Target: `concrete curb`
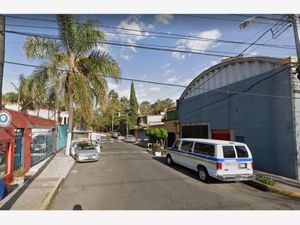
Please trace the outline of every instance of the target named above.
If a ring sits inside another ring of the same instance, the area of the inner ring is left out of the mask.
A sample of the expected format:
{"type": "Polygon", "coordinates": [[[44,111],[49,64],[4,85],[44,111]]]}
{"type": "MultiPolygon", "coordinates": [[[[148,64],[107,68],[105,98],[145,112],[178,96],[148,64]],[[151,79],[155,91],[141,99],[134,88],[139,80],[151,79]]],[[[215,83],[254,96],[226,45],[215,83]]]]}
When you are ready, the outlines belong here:
{"type": "Polygon", "coordinates": [[[295,198],[300,198],[300,192],[298,191],[293,191],[280,188],[273,186],[268,185],[260,182],[258,181],[247,181],[249,182],[244,182],[247,184],[260,190],[265,191],[273,192],[281,194],[287,196],[295,198]]]}
{"type": "Polygon", "coordinates": [[[64,180],[64,178],[59,178],[59,179],[56,183],[55,185],[42,202],[41,207],[40,205],[39,210],[44,210],[48,209],[48,208],[50,204],[53,200],[57,193],[61,185],[64,180]]]}
{"type": "Polygon", "coordinates": [[[39,206],[39,210],[48,210],[50,205],[56,196],[61,186],[65,179],[70,173],[75,164],[75,159],[74,161],[70,167],[69,171],[67,173],[64,177],[59,178],[59,180],[58,180],[53,188],[47,195],[43,201],[40,207],[39,206]]]}

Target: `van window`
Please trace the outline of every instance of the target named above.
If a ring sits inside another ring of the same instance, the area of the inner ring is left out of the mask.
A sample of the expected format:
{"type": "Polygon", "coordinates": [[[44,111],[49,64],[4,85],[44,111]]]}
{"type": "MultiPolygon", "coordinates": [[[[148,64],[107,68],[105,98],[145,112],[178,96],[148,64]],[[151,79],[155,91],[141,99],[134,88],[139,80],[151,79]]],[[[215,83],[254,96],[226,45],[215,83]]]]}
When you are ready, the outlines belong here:
{"type": "Polygon", "coordinates": [[[245,158],[249,157],[248,152],[245,146],[235,146],[238,158],[245,158]]]}
{"type": "Polygon", "coordinates": [[[233,146],[223,146],[223,154],[224,158],[234,158],[236,157],[235,152],[233,146]]]}
{"type": "Polygon", "coordinates": [[[195,143],[194,149],[194,153],[201,154],[209,156],[214,156],[215,148],[215,146],[213,145],[201,143],[195,143]]]}
{"type": "Polygon", "coordinates": [[[182,141],[181,147],[181,151],[182,150],[189,152],[192,152],[193,142],[186,141],[182,141]]]}
{"type": "Polygon", "coordinates": [[[173,148],[178,149],[179,149],[179,147],[180,141],[178,140],[173,144],[173,148]]]}

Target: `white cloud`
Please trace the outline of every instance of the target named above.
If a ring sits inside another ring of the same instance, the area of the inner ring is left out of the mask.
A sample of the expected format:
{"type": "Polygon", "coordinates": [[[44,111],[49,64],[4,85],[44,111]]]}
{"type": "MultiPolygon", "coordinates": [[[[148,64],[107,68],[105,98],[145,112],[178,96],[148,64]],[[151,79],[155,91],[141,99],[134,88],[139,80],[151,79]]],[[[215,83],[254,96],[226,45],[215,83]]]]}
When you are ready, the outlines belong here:
{"type": "Polygon", "coordinates": [[[147,75],[142,75],[142,79],[143,77],[144,79],[148,77],[147,75]]]}
{"type": "Polygon", "coordinates": [[[163,74],[165,76],[169,75],[175,72],[173,71],[175,70],[168,69],[167,68],[163,74]]]}
{"type": "Polygon", "coordinates": [[[99,44],[95,47],[95,51],[96,50],[100,51],[104,53],[109,53],[109,50],[110,46],[109,45],[99,44]]]}
{"type": "Polygon", "coordinates": [[[165,63],[167,64],[164,64],[161,68],[165,69],[170,67],[171,64],[169,63],[165,63]]]}
{"type": "Polygon", "coordinates": [[[169,24],[171,20],[172,20],[174,16],[173,15],[165,14],[161,14],[159,15],[155,15],[155,19],[156,21],[161,23],[164,24],[169,24]]]}
{"type": "Polygon", "coordinates": [[[160,88],[158,87],[151,87],[150,90],[151,91],[155,92],[160,91],[160,88]]]}
{"type": "Polygon", "coordinates": [[[128,54],[120,54],[120,57],[125,60],[128,61],[133,58],[133,56],[128,54]]]}
{"type": "MultiPolygon", "coordinates": [[[[123,41],[133,45],[137,43],[139,41],[146,38],[150,35],[149,34],[148,32],[143,32],[146,30],[150,30],[154,29],[154,25],[150,24],[146,24],[142,22],[139,20],[139,16],[135,15],[130,15],[124,20],[119,23],[118,28],[125,29],[127,34],[129,35],[117,35],[114,37],[118,39],[117,40],[123,41]]],[[[136,52],[137,51],[135,47],[131,47],[129,48],[132,52],[136,52]]]]}
{"type": "Polygon", "coordinates": [[[255,51],[251,52],[248,54],[251,56],[256,56],[258,53],[255,51]]]}
{"type": "Polygon", "coordinates": [[[185,54],[177,52],[172,52],[172,57],[178,60],[184,60],[186,56],[185,54]]]}
{"type": "MultiPolygon", "coordinates": [[[[218,39],[222,36],[221,32],[217,29],[213,29],[213,30],[204,31],[202,32],[192,33],[189,35],[194,36],[200,38],[208,38],[205,40],[197,39],[182,39],[178,40],[176,44],[178,48],[191,51],[202,51],[204,52],[209,49],[218,46],[218,44],[213,40],[206,40],[208,39],[218,39]]],[[[179,53],[177,52],[173,52],[172,55],[175,59],[180,60],[184,60],[186,54],[179,53]]]]}
{"type": "Polygon", "coordinates": [[[175,76],[168,78],[167,81],[168,83],[173,84],[177,81],[178,81],[178,78],[175,76]]]}

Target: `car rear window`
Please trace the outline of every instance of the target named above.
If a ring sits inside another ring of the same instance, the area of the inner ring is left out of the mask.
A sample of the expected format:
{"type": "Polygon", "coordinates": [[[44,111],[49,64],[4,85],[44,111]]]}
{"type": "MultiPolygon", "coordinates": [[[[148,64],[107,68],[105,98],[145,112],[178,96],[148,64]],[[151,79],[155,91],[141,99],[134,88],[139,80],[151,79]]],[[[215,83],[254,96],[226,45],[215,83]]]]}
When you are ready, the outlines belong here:
{"type": "Polygon", "coordinates": [[[77,146],[78,146],[78,150],[90,150],[95,149],[94,145],[90,142],[79,142],[77,146]]]}
{"type": "Polygon", "coordinates": [[[236,157],[235,152],[233,146],[223,146],[223,157],[226,158],[234,158],[236,157]]]}
{"type": "Polygon", "coordinates": [[[249,157],[248,152],[245,146],[235,146],[238,157],[239,158],[245,158],[249,157]]]}
{"type": "Polygon", "coordinates": [[[194,149],[194,153],[210,156],[214,156],[215,148],[215,146],[213,145],[201,143],[195,143],[194,149]]]}

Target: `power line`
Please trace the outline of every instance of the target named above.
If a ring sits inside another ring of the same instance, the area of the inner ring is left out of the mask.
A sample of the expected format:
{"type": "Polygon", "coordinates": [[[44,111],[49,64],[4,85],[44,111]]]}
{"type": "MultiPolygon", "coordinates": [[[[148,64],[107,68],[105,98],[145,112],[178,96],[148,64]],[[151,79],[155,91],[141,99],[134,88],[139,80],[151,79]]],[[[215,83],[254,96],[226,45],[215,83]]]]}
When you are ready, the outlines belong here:
{"type": "MultiPolygon", "coordinates": [[[[232,22],[239,22],[240,24],[241,20],[239,19],[235,19],[223,17],[208,16],[202,15],[198,15],[182,14],[177,15],[179,16],[195,18],[209,19],[214,20],[218,20],[232,22]]],[[[260,24],[271,25],[272,23],[265,22],[259,21],[254,21],[255,23],[260,24]]]]}
{"type": "MultiPolygon", "coordinates": [[[[271,95],[256,93],[250,92],[252,93],[247,92],[243,92],[231,90],[221,89],[216,89],[202,88],[198,87],[197,89],[201,89],[207,91],[211,91],[223,93],[232,94],[238,94],[254,96],[268,97],[275,98],[290,99],[290,97],[288,96],[271,95]]],[[[161,85],[177,87],[184,88],[188,87],[184,85],[174,84],[159,82],[144,80],[131,78],[127,78],[121,77],[122,78],[117,78],[122,80],[146,83],[161,85]]],[[[34,68],[41,68],[52,69],[52,68],[45,66],[41,66],[29,64],[15,62],[9,61],[5,61],[6,64],[9,64],[23,66],[34,68]]],[[[101,75],[104,77],[113,79],[114,78],[108,75],[101,75]]],[[[58,70],[66,72],[68,72],[68,70],[62,69],[56,69],[58,70]]],[[[289,67],[285,67],[281,72],[288,68],[289,67]]],[[[290,64],[286,64],[284,65],[288,65],[290,64]]]]}
{"type": "MultiPolygon", "coordinates": [[[[106,41],[97,41],[97,43],[101,44],[119,46],[128,47],[132,47],[144,49],[153,50],[163,51],[172,52],[186,53],[193,54],[210,56],[225,57],[232,57],[232,55],[219,54],[209,53],[204,51],[198,52],[194,51],[190,51],[182,49],[173,49],[168,46],[156,46],[152,45],[145,46],[147,45],[134,44],[118,42],[106,41]]],[[[49,35],[32,33],[22,32],[13,31],[9,30],[6,30],[6,33],[16,34],[26,36],[45,38],[57,40],[62,40],[58,37],[49,35]]],[[[85,40],[80,40],[83,41],[87,41],[85,40]]],[[[212,52],[214,51],[209,51],[212,52]]]]}
{"type": "MultiPolygon", "coordinates": [[[[245,45],[252,44],[246,42],[229,40],[212,38],[202,37],[192,35],[188,35],[171,33],[155,31],[133,29],[118,27],[99,24],[95,24],[96,27],[102,27],[119,30],[124,30],[134,32],[139,32],[137,33],[115,33],[111,32],[111,34],[117,34],[133,36],[153,37],[166,38],[178,39],[193,40],[210,41],[222,43],[241,44],[245,45]],[[157,34],[161,36],[151,36],[148,34],[157,34]]],[[[55,20],[43,19],[27,17],[11,16],[7,16],[5,17],[21,19],[30,20],[44,21],[57,23],[57,21],[55,20]]],[[[265,45],[258,43],[254,45],[269,47],[280,48],[294,49],[295,47],[296,46],[290,45],[265,45]]],[[[53,27],[49,27],[37,26],[36,28],[54,29],[55,28],[53,27]]],[[[110,33],[106,31],[105,31],[104,33],[110,33]]],[[[28,25],[24,25],[25,26],[29,27],[28,25]]],[[[18,26],[22,26],[22,25],[18,25],[18,26]]]]}

